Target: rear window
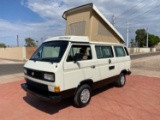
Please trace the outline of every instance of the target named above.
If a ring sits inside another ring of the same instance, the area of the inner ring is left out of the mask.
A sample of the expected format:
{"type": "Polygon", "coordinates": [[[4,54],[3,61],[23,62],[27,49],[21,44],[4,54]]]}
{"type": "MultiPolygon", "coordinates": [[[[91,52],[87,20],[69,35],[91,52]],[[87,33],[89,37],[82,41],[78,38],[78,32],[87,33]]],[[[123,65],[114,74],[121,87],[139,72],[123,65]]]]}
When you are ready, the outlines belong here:
{"type": "Polygon", "coordinates": [[[125,51],[127,55],[128,57],[129,55],[128,51],[126,47],[124,47],[125,51]]]}
{"type": "Polygon", "coordinates": [[[125,52],[122,46],[114,46],[114,50],[115,50],[116,57],[121,57],[126,56],[125,52]]]}

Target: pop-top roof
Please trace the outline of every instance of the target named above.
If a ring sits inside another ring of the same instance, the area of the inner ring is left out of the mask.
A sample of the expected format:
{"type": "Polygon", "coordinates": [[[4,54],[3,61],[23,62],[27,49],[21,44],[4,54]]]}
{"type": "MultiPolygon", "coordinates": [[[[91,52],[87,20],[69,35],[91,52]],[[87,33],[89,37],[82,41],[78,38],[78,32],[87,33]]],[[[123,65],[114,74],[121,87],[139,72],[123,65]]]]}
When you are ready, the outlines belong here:
{"type": "Polygon", "coordinates": [[[63,13],[62,17],[65,19],[66,19],[66,14],[71,11],[77,9],[79,9],[83,7],[90,7],[103,19],[109,26],[120,38],[124,43],[124,38],[123,37],[115,28],[103,15],[97,8],[93,3],[88,3],[90,4],[87,4],[74,8],[68,10],[63,13]]]}

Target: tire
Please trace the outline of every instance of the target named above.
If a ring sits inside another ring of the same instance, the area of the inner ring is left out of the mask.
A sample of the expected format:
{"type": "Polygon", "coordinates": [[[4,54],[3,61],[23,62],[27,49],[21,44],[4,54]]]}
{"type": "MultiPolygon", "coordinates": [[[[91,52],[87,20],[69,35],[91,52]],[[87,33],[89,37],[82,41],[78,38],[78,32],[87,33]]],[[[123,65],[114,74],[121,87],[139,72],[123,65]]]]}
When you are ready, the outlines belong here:
{"type": "Polygon", "coordinates": [[[119,87],[123,87],[124,86],[126,82],[126,78],[124,73],[121,73],[118,80],[116,82],[116,86],[119,87]]]}
{"type": "Polygon", "coordinates": [[[85,106],[88,105],[91,99],[91,87],[89,85],[85,84],[81,86],[80,86],[77,91],[74,97],[74,104],[77,105],[75,106],[80,108],[85,106]]]}

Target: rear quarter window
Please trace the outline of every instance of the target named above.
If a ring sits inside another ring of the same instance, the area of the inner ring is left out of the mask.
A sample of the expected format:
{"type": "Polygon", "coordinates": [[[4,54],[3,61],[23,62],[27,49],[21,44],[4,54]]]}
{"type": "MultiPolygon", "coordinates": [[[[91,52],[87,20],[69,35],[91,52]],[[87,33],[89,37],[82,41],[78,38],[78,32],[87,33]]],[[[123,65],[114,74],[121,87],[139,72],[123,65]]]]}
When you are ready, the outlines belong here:
{"type": "Polygon", "coordinates": [[[122,46],[114,46],[114,50],[115,50],[116,57],[121,57],[126,56],[124,49],[122,46]]]}
{"type": "Polygon", "coordinates": [[[125,46],[124,48],[127,55],[128,57],[129,55],[129,53],[127,48],[125,46]]]}

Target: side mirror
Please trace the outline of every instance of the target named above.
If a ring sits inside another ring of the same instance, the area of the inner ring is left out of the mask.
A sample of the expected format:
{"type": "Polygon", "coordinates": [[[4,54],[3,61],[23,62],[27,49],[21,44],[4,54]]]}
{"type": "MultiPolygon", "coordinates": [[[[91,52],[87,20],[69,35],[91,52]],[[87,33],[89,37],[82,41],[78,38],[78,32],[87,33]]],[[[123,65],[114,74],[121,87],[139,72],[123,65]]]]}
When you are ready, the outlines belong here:
{"type": "Polygon", "coordinates": [[[75,54],[74,58],[74,62],[76,62],[83,59],[83,54],[79,53],[75,54]]]}

